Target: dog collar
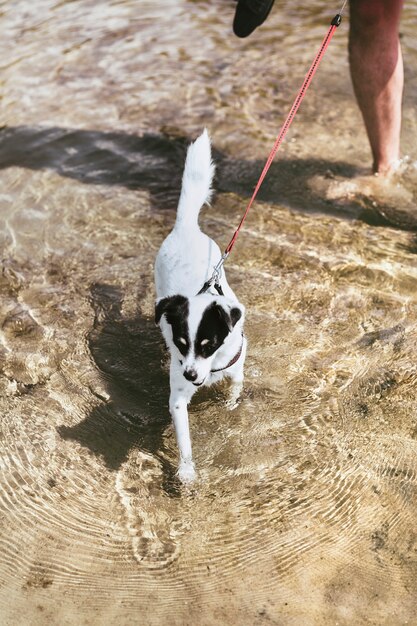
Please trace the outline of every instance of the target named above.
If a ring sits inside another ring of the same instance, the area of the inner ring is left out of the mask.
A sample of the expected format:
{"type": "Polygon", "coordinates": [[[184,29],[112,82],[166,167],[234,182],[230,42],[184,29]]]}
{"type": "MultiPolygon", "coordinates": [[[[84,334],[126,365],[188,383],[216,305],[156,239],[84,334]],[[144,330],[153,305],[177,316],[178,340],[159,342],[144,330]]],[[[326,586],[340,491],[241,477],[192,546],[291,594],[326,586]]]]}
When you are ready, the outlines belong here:
{"type": "Polygon", "coordinates": [[[244,336],[242,334],[242,342],[238,352],[237,353],[229,362],[226,366],[222,367],[223,368],[212,369],[211,372],[212,373],[218,372],[227,369],[236,363],[239,359],[242,353],[244,336]]]}

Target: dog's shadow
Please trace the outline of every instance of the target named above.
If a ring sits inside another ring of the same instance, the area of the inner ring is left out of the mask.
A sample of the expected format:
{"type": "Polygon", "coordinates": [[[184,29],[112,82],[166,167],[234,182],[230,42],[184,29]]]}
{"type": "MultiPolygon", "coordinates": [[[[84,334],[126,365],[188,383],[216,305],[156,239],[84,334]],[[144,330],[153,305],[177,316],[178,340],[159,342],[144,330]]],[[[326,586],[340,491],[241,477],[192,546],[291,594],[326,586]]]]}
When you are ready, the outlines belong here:
{"type": "Polygon", "coordinates": [[[57,429],[63,439],[76,441],[101,458],[110,470],[117,471],[127,459],[134,446],[155,457],[162,467],[164,490],[171,495],[176,495],[178,488],[173,465],[164,457],[162,436],[170,421],[168,406],[168,377],[159,366],[163,355],[160,333],[153,321],[139,313],[132,319],[126,319],[122,314],[123,293],[120,289],[110,285],[96,284],[91,287],[91,301],[95,316],[93,326],[87,337],[88,345],[93,361],[98,369],[107,394],[107,398],[96,392],[101,402],[84,420],[72,427],[62,426],[57,429]]]}

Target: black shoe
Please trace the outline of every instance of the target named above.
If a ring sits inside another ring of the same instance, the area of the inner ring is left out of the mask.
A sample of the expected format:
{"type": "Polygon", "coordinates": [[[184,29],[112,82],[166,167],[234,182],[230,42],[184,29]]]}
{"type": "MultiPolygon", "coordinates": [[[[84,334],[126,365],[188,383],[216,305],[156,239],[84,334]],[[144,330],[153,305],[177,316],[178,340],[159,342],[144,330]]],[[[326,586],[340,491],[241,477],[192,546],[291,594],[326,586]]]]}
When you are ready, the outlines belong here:
{"type": "Polygon", "coordinates": [[[241,38],[247,37],[249,35],[260,25],[266,20],[274,3],[274,0],[238,0],[233,25],[233,30],[236,35],[241,38]]]}

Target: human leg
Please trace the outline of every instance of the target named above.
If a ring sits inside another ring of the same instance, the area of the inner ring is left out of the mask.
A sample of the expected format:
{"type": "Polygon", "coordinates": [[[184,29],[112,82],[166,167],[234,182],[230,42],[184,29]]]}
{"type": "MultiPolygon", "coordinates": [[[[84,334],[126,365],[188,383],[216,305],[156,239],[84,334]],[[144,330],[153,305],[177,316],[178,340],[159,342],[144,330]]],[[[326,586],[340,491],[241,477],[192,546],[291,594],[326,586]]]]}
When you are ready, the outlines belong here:
{"type": "Polygon", "coordinates": [[[394,168],[400,157],[400,139],[403,80],[403,64],[398,32],[403,0],[350,0],[349,58],[352,80],[357,100],[362,113],[372,152],[374,173],[389,174],[394,168]]]}

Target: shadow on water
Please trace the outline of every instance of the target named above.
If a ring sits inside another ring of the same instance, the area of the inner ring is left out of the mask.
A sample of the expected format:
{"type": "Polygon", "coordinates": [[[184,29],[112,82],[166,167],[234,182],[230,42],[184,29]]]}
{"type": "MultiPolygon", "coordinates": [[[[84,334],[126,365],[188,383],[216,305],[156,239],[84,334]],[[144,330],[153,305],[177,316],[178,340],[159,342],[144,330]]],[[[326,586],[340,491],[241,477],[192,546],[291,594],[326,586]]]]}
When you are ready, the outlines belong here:
{"type": "Polygon", "coordinates": [[[100,373],[108,395],[108,399],[99,396],[103,404],[95,408],[84,420],[72,427],[61,426],[57,429],[62,438],[77,441],[96,455],[101,457],[110,470],[117,471],[127,459],[131,449],[137,447],[157,458],[163,469],[164,490],[172,495],[176,490],[175,470],[163,455],[162,435],[170,422],[168,407],[168,377],[161,369],[161,339],[159,331],[153,322],[139,313],[132,319],[124,318],[121,311],[123,295],[120,289],[110,285],[96,284],[91,287],[91,300],[95,315],[94,324],[87,338],[91,355],[100,373]]]}
{"type": "MultiPolygon", "coordinates": [[[[152,206],[162,209],[172,209],[176,207],[181,184],[182,168],[187,145],[190,141],[189,137],[149,134],[138,136],[121,132],[106,132],[78,129],[30,127],[4,127],[0,133],[0,169],[16,166],[37,170],[51,170],[84,183],[99,184],[146,190],[150,193],[152,206]]],[[[353,165],[340,161],[335,162],[317,159],[280,159],[273,163],[266,183],[262,186],[258,195],[259,199],[274,204],[283,204],[295,210],[312,213],[318,212],[348,219],[358,219],[375,226],[391,226],[411,231],[417,230],[417,221],[409,215],[399,212],[394,207],[375,203],[362,196],[341,205],[337,204],[309,188],[309,181],[316,175],[329,178],[340,176],[349,179],[361,173],[353,165]]],[[[250,197],[264,164],[260,161],[245,161],[231,158],[214,148],[213,153],[217,167],[215,188],[220,192],[233,192],[245,197],[250,197]]]]}

